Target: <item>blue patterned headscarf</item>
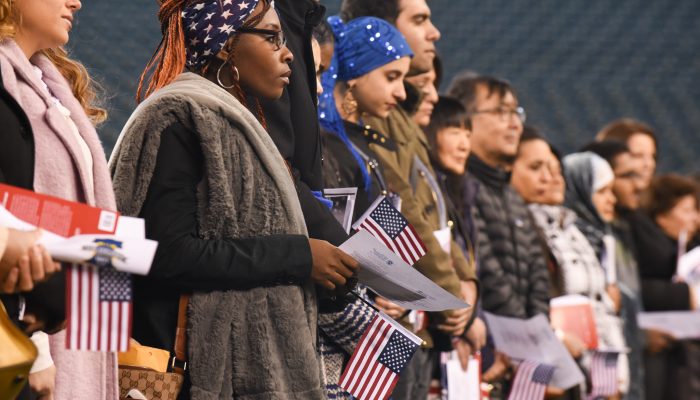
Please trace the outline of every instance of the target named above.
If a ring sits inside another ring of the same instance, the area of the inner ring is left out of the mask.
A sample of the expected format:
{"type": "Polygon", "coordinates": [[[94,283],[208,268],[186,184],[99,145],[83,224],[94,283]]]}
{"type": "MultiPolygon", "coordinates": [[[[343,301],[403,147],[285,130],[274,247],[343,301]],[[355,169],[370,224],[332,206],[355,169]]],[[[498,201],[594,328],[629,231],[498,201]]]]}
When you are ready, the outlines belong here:
{"type": "Polygon", "coordinates": [[[371,180],[364,161],[359,154],[355,151],[346,134],[343,121],[339,113],[334,99],[333,92],[337,81],[348,81],[362,76],[391,62],[413,54],[403,35],[393,26],[384,20],[373,17],[363,17],[352,20],[346,24],[337,15],[328,18],[335,40],[335,50],[329,69],[322,75],[322,84],[324,92],[319,100],[319,120],[323,129],[338,136],[346,145],[357,161],[363,174],[365,190],[369,189],[371,180]]]}
{"type": "Polygon", "coordinates": [[[192,3],[183,9],[181,14],[186,44],[186,66],[193,69],[201,69],[208,61],[222,50],[226,42],[233,33],[244,24],[253,12],[260,0],[200,0],[192,3]]]}

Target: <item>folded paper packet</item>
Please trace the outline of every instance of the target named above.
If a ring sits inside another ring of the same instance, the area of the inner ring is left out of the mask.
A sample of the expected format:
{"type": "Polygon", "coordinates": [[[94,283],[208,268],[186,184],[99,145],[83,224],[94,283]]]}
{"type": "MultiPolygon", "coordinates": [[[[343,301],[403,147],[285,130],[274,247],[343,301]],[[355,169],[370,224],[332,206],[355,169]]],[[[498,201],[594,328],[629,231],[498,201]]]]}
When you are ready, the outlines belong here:
{"type": "Polygon", "coordinates": [[[130,339],[129,351],[118,353],[118,363],[120,367],[131,367],[148,369],[163,373],[167,372],[170,355],[168,351],[156,348],[141,345],[133,339],[130,339]]]}

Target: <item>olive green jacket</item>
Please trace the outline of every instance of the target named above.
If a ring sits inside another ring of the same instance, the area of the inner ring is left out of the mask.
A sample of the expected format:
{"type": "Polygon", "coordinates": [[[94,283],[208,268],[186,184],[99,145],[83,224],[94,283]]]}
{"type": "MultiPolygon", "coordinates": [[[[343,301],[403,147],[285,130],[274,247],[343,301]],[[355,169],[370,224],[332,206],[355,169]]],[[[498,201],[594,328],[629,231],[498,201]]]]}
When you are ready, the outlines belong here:
{"type": "MultiPolygon", "coordinates": [[[[460,289],[460,281],[477,281],[475,264],[467,261],[458,245],[452,240],[449,254],[443,250],[433,233],[452,224],[440,215],[447,215],[441,212],[445,206],[436,181],[434,190],[430,183],[435,177],[428,154],[429,144],[423,132],[404,109],[398,107],[385,119],[370,118],[363,120],[367,125],[393,139],[397,146],[398,151],[391,151],[380,146],[370,145],[382,164],[389,189],[401,197],[401,212],[417,231],[427,249],[427,253],[414,265],[418,270],[434,282],[454,295],[461,298],[460,289]],[[423,167],[421,171],[415,171],[417,159],[423,167]]],[[[432,342],[426,331],[418,333],[430,346],[432,342]]],[[[445,313],[431,314],[431,323],[444,317],[445,313]]]]}

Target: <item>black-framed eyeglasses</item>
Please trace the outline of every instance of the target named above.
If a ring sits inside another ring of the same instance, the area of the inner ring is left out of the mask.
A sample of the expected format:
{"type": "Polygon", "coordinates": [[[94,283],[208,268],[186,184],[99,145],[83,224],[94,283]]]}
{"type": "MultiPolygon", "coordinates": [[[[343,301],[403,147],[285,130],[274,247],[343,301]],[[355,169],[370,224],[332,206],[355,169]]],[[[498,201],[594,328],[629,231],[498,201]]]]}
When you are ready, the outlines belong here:
{"type": "Polygon", "coordinates": [[[475,111],[471,113],[473,115],[486,113],[487,114],[492,114],[498,116],[501,121],[505,122],[510,120],[511,116],[516,116],[522,123],[526,123],[527,116],[525,111],[523,107],[518,107],[514,108],[501,106],[490,109],[480,110],[475,111]]]}
{"type": "Polygon", "coordinates": [[[286,45],[287,41],[283,31],[253,28],[242,27],[236,30],[237,33],[243,33],[256,34],[264,36],[266,40],[275,46],[275,51],[279,50],[286,45]]]}

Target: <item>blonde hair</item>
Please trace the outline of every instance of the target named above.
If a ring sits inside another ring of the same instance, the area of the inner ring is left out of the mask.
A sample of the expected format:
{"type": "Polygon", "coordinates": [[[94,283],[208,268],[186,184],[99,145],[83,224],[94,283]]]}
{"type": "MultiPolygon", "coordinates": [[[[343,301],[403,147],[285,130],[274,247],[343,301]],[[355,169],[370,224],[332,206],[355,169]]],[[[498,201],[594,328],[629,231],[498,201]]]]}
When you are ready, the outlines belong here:
{"type": "MultiPolygon", "coordinates": [[[[79,62],[71,59],[65,49],[58,47],[56,48],[46,49],[41,51],[56,67],[61,74],[68,82],[75,97],[80,103],[90,120],[96,125],[104,121],[107,117],[107,110],[98,106],[98,97],[97,93],[101,88],[99,84],[90,77],[85,67],[79,62]]],[[[21,17],[12,6],[12,0],[0,0],[0,41],[8,39],[14,38],[21,17]]]]}

